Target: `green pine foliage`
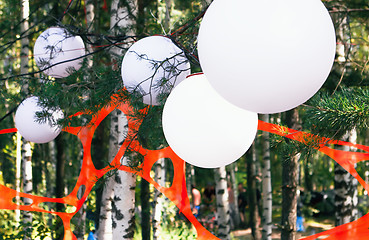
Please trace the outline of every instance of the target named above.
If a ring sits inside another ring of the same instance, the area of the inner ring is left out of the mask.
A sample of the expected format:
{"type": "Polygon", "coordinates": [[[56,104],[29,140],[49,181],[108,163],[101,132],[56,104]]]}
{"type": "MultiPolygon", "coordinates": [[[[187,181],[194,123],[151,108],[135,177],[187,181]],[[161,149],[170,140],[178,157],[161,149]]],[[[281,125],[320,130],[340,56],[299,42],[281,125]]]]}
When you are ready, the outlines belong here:
{"type": "Polygon", "coordinates": [[[306,129],[310,129],[313,133],[317,133],[321,136],[330,137],[338,139],[346,133],[354,128],[360,129],[368,127],[369,113],[369,105],[368,101],[369,97],[369,92],[367,88],[343,88],[339,91],[337,91],[333,94],[322,91],[309,101],[309,106],[305,107],[304,119],[303,122],[306,129]]]}

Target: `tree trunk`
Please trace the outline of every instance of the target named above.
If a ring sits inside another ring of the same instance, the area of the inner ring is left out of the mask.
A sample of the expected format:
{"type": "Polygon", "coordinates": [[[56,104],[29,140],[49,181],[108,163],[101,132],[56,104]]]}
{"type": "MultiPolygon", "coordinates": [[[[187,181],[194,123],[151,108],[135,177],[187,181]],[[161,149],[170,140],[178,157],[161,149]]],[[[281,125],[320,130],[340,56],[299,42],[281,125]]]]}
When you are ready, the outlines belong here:
{"type": "Polygon", "coordinates": [[[216,185],[216,196],[217,210],[218,232],[218,237],[223,240],[229,240],[231,239],[230,232],[230,223],[229,206],[228,199],[227,180],[227,176],[226,169],[225,167],[222,167],[214,169],[214,174],[216,185]]]}
{"type": "Polygon", "coordinates": [[[185,172],[186,170],[186,181],[187,193],[190,198],[191,198],[192,194],[192,185],[195,186],[196,186],[195,175],[195,169],[193,165],[186,163],[185,172]]]}
{"type": "Polygon", "coordinates": [[[150,186],[148,182],[144,179],[141,179],[141,190],[140,194],[141,198],[141,220],[142,236],[142,240],[149,240],[151,239],[151,235],[150,210],[150,186]]]}
{"type": "MultiPolygon", "coordinates": [[[[122,171],[118,171],[115,177],[114,189],[113,216],[113,239],[133,239],[135,227],[135,199],[136,177],[134,174],[122,171]]],[[[110,22],[111,32],[114,34],[119,34],[134,35],[134,28],[136,24],[137,0],[126,0],[124,4],[117,0],[113,0],[111,4],[111,13],[112,13],[110,22]]],[[[126,135],[126,131],[127,119],[123,113],[117,110],[117,122],[111,121],[112,130],[117,129],[114,133],[112,131],[111,138],[112,144],[110,148],[117,149],[112,152],[116,153],[124,140],[124,136],[126,135]]],[[[119,48],[113,48],[111,52],[113,61],[117,63],[117,58],[121,58],[122,54],[122,50],[119,48]]],[[[127,165],[127,158],[125,156],[121,161],[122,165],[127,165]]]]}
{"type": "Polygon", "coordinates": [[[113,240],[113,234],[112,225],[113,227],[112,218],[112,203],[114,196],[114,180],[112,177],[108,177],[105,183],[104,188],[102,194],[100,206],[99,225],[97,233],[97,239],[112,240],[113,240]]]}
{"type": "MultiPolygon", "coordinates": [[[[46,190],[46,197],[50,197],[50,198],[55,196],[55,187],[53,184],[49,184],[47,183],[55,182],[55,178],[56,160],[55,140],[48,142],[49,161],[45,161],[44,164],[45,172],[46,190]]],[[[53,225],[53,222],[55,218],[56,217],[50,214],[49,213],[47,222],[50,226],[53,225]]],[[[50,208],[48,209],[53,209],[53,205],[55,204],[51,202],[47,202],[46,205],[50,208]]]]}
{"type": "MultiPolygon", "coordinates": [[[[86,223],[85,225],[86,219],[86,203],[85,201],[76,215],[75,217],[76,219],[76,228],[74,232],[78,240],[84,240],[84,236],[86,232],[86,223]]],[[[77,193],[77,195],[78,199],[82,199],[83,196],[86,189],[85,185],[81,185],[77,193]]],[[[81,149],[80,152],[80,162],[81,164],[79,169],[79,173],[82,167],[83,161],[83,149],[81,149]]]]}
{"type": "MultiPolygon", "coordinates": [[[[55,190],[55,194],[57,198],[63,198],[65,195],[65,160],[66,162],[65,144],[64,139],[62,134],[55,139],[56,151],[56,180],[55,178],[56,185],[55,190]]],[[[57,235],[56,239],[60,239],[61,240],[64,238],[63,231],[63,227],[60,227],[56,233],[57,235]]],[[[65,208],[64,204],[58,203],[56,203],[56,211],[59,212],[64,212],[65,208]]],[[[56,225],[61,226],[62,226],[61,219],[58,218],[57,221],[59,224],[56,225]]]]}
{"type": "Polygon", "coordinates": [[[93,32],[94,28],[94,24],[93,24],[95,17],[95,11],[94,0],[86,0],[85,4],[86,12],[86,17],[87,31],[89,32],[93,32]]]}
{"type": "Polygon", "coordinates": [[[252,157],[248,156],[247,161],[248,161],[247,166],[247,177],[249,204],[250,218],[249,223],[250,221],[250,226],[252,231],[252,235],[255,240],[259,240],[261,239],[260,224],[259,205],[258,203],[260,199],[260,193],[257,187],[257,183],[256,164],[257,160],[256,153],[255,141],[254,143],[251,147],[251,156],[252,157]]]}
{"type": "MultiPolygon", "coordinates": [[[[114,176],[108,177],[106,186],[103,190],[100,213],[100,219],[98,233],[98,239],[132,239],[134,235],[135,221],[134,219],[136,176],[130,173],[122,171],[115,172],[114,176]]],[[[109,161],[114,158],[124,139],[125,134],[124,131],[127,124],[127,120],[124,114],[120,110],[116,110],[111,113],[111,129],[109,149],[109,161]]],[[[124,166],[127,162],[127,158],[122,158],[121,162],[124,166]]]]}
{"type": "Polygon", "coordinates": [[[231,182],[230,180],[233,196],[234,202],[232,207],[234,226],[236,229],[240,227],[240,215],[238,203],[238,194],[237,181],[235,173],[236,172],[237,164],[236,162],[235,162],[231,164],[229,168],[230,170],[230,176],[231,182]]]}
{"type": "MultiPolygon", "coordinates": [[[[262,225],[263,223],[262,230],[262,240],[271,240],[272,238],[272,194],[271,173],[270,154],[270,150],[269,133],[265,131],[262,133],[263,141],[263,162],[262,179],[263,201],[263,208],[262,225]]],[[[261,117],[264,122],[269,122],[269,114],[262,114],[261,117]]]]}
{"type": "MultiPolygon", "coordinates": [[[[132,239],[134,235],[135,222],[134,218],[136,177],[133,174],[122,171],[118,171],[113,178],[108,178],[106,187],[103,191],[100,212],[101,210],[98,234],[98,239],[132,239]]],[[[132,34],[133,25],[135,24],[135,19],[133,15],[136,12],[137,4],[136,0],[127,0],[125,4],[121,4],[119,0],[112,0],[111,7],[110,30],[114,35],[123,33],[127,35],[132,34]]],[[[113,159],[124,139],[124,133],[127,122],[125,115],[120,110],[116,110],[111,113],[111,134],[109,144],[109,162],[113,159]]],[[[111,49],[111,55],[113,63],[117,61],[122,55],[122,50],[116,47],[111,49]]],[[[125,166],[127,159],[124,158],[120,161],[125,166]]],[[[115,70],[119,67],[114,63],[113,67],[115,70]]]]}
{"type": "Polygon", "coordinates": [[[172,2],[172,0],[165,0],[165,12],[164,27],[166,31],[171,28],[171,21],[170,23],[171,18],[172,2]]]}
{"type": "MultiPolygon", "coordinates": [[[[33,190],[32,177],[32,148],[30,143],[26,141],[23,141],[22,146],[22,156],[23,168],[22,166],[23,172],[23,192],[28,194],[32,194],[33,190]]],[[[28,232],[32,230],[32,213],[28,211],[23,211],[23,220],[24,228],[25,232],[28,232]]],[[[28,198],[23,198],[23,203],[24,205],[28,205],[32,204],[32,200],[28,198]]],[[[26,240],[31,239],[27,234],[24,238],[26,240]]]]}
{"type": "MultiPolygon", "coordinates": [[[[122,171],[118,171],[115,177],[114,190],[113,213],[113,239],[133,239],[134,235],[135,227],[135,199],[136,179],[136,175],[126,172],[122,171]]],[[[126,161],[122,163],[126,166],[126,161]]]]}
{"type": "MultiPolygon", "coordinates": [[[[22,144],[23,144],[22,149],[23,154],[22,158],[23,164],[23,192],[27,193],[32,194],[33,189],[32,182],[32,155],[31,144],[24,140],[22,144]]],[[[27,74],[29,70],[29,41],[28,37],[23,37],[21,40],[21,65],[20,70],[21,74],[27,74]]],[[[26,36],[29,29],[29,0],[21,0],[21,17],[22,21],[20,26],[21,30],[21,35],[25,34],[26,36]]],[[[25,225],[25,231],[28,232],[33,228],[29,228],[32,224],[32,216],[31,212],[25,211],[23,213],[23,222],[25,225]]],[[[22,86],[21,90],[26,96],[28,93],[28,82],[27,78],[23,78],[22,86]]],[[[25,205],[29,205],[32,203],[32,199],[24,198],[23,201],[25,205]]],[[[30,239],[27,235],[23,239],[30,239]]]]}
{"type": "MultiPolygon", "coordinates": [[[[296,230],[297,208],[297,195],[298,177],[299,153],[293,153],[283,159],[282,170],[282,205],[281,238],[283,240],[292,240],[296,239],[296,230]]],[[[286,113],[286,118],[287,126],[294,129],[298,130],[301,128],[299,124],[299,116],[296,108],[291,110],[286,113]]],[[[288,142],[288,138],[286,141],[288,142]]]]}
{"type": "MultiPolygon", "coordinates": [[[[110,122],[108,117],[106,120],[100,123],[99,127],[95,131],[93,140],[92,141],[92,149],[95,149],[92,153],[92,159],[94,164],[97,169],[103,169],[108,164],[109,154],[109,149],[108,145],[110,136],[109,130],[110,128],[110,122]]],[[[104,189],[104,186],[98,185],[100,186],[95,188],[96,200],[95,212],[94,214],[95,228],[99,230],[99,219],[102,201],[102,197],[104,189]]],[[[104,182],[104,179],[99,180],[104,182]]]]}
{"type": "MultiPolygon", "coordinates": [[[[66,162],[65,144],[64,139],[62,134],[55,139],[56,149],[56,183],[55,194],[57,198],[63,198],[65,195],[65,160],[66,162]]],[[[60,212],[64,212],[65,211],[64,206],[63,204],[57,204],[56,207],[56,211],[60,212]]]]}
{"type": "MultiPolygon", "coordinates": [[[[22,137],[18,131],[16,134],[16,173],[15,178],[16,176],[16,181],[15,186],[16,184],[16,190],[18,194],[21,190],[21,179],[22,151],[22,137]]],[[[21,215],[20,210],[15,210],[15,218],[16,222],[20,223],[20,219],[21,215]]],[[[17,193],[17,196],[15,200],[16,204],[19,205],[20,203],[20,198],[17,193]]]]}
{"type": "MultiPolygon", "coordinates": [[[[76,229],[74,230],[74,234],[75,234],[78,240],[83,240],[86,230],[86,223],[85,225],[86,217],[86,203],[84,203],[79,210],[77,215],[75,216],[76,222],[76,229]]],[[[94,22],[95,14],[94,9],[95,9],[93,0],[86,0],[85,3],[86,18],[87,32],[89,33],[94,31],[94,22]]],[[[89,69],[93,67],[93,55],[91,55],[86,58],[87,60],[87,68],[90,68],[89,69]]],[[[82,185],[79,190],[77,194],[77,198],[81,199],[83,195],[85,190],[85,187],[86,186],[82,185]]],[[[86,48],[88,53],[92,53],[94,51],[93,50],[90,44],[87,44],[86,48]]],[[[83,149],[81,149],[81,165],[82,167],[83,159],[83,149]]],[[[84,77],[85,80],[88,80],[88,78],[91,78],[91,75],[87,74],[84,77]]],[[[87,100],[87,96],[83,96],[85,100],[87,100]]]]}
{"type": "MultiPolygon", "coordinates": [[[[134,235],[135,223],[135,199],[136,177],[134,174],[122,171],[118,171],[115,175],[114,180],[114,187],[113,210],[112,220],[113,228],[113,239],[132,239],[134,235]]],[[[115,110],[111,122],[111,131],[109,153],[109,159],[112,160],[123,142],[126,134],[127,118],[120,110],[115,110]]],[[[121,160],[121,165],[127,165],[127,157],[123,157],[121,160]]]]}
{"type": "MultiPolygon", "coordinates": [[[[357,207],[358,201],[357,180],[348,172],[339,165],[340,164],[335,163],[335,179],[334,183],[335,187],[334,192],[335,190],[335,225],[337,226],[351,222],[358,218],[358,211],[357,207]]],[[[357,135],[356,131],[354,128],[352,131],[346,134],[343,138],[344,141],[348,141],[352,143],[356,143],[357,135]]],[[[338,149],[345,151],[354,151],[354,149],[350,147],[346,146],[339,146],[338,149]]]]}
{"type": "MultiPolygon", "coordinates": [[[[152,224],[153,234],[153,240],[157,240],[160,239],[161,228],[160,226],[162,214],[164,210],[163,207],[164,200],[161,192],[157,190],[156,189],[154,193],[153,206],[152,224]]],[[[161,186],[165,187],[165,160],[166,159],[162,158],[156,162],[155,167],[155,181],[161,186]]]]}
{"type": "MultiPolygon", "coordinates": [[[[20,193],[22,188],[21,184],[22,164],[22,137],[19,132],[16,132],[16,158],[15,169],[16,167],[15,174],[15,189],[17,193],[17,195],[15,198],[15,203],[20,206],[21,201],[20,197],[18,193],[20,193]]],[[[4,61],[4,72],[8,71],[11,72],[11,62],[8,56],[7,56],[4,61]]],[[[21,218],[21,213],[19,209],[15,209],[15,221],[19,224],[20,224],[21,218]]],[[[9,85],[8,80],[5,80],[4,84],[7,91],[9,89],[9,85]]],[[[9,104],[5,103],[6,112],[10,111],[9,110],[9,104]]],[[[13,115],[13,122],[14,120],[14,113],[13,115]]]]}
{"type": "MultiPolygon", "coordinates": [[[[21,31],[21,36],[24,35],[27,37],[22,36],[21,41],[21,64],[20,68],[21,74],[27,74],[29,70],[29,40],[27,34],[28,36],[29,24],[29,0],[21,0],[21,19],[22,21],[20,25],[21,31]]],[[[21,91],[26,94],[28,94],[28,87],[29,87],[27,78],[26,77],[22,79],[22,84],[21,91]]]]}

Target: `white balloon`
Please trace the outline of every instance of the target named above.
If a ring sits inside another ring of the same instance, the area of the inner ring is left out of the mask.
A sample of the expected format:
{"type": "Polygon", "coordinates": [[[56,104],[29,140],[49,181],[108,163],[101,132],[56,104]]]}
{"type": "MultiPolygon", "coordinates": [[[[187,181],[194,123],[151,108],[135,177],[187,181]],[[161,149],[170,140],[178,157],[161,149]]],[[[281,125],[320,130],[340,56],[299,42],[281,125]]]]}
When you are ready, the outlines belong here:
{"type": "Polygon", "coordinates": [[[159,105],[158,98],[161,94],[165,94],[169,93],[171,89],[184,79],[190,74],[190,65],[188,60],[182,50],[175,45],[169,38],[162,36],[151,36],[142,39],[133,44],[128,50],[123,59],[121,71],[123,82],[128,91],[133,92],[140,92],[143,96],[143,103],[151,105],[159,105]]]}
{"type": "MultiPolygon", "coordinates": [[[[43,108],[38,105],[39,98],[34,96],[26,99],[20,104],[16,112],[15,117],[15,123],[16,127],[21,135],[28,141],[39,143],[44,143],[49,142],[56,138],[59,134],[61,130],[61,127],[52,123],[48,118],[45,122],[39,123],[37,120],[36,112],[43,111],[43,108]]],[[[64,117],[63,112],[59,109],[52,113],[53,123],[64,117]]]]}
{"type": "Polygon", "coordinates": [[[336,43],[334,26],[327,10],[320,0],[214,0],[205,14],[201,24],[198,37],[198,49],[200,64],[209,81],[216,91],[233,104],[248,110],[260,113],[274,113],[289,110],[305,102],[317,92],[325,81],[331,69],[334,60],[336,43]]]}
{"type": "Polygon", "coordinates": [[[175,153],[185,161],[196,166],[206,168],[214,168],[224,166],[233,162],[240,158],[250,147],[256,135],[258,122],[257,114],[237,107],[224,100],[211,86],[208,82],[204,74],[192,75],[179,84],[170,94],[164,106],[162,120],[163,129],[166,140],[175,153]]]}
{"type": "Polygon", "coordinates": [[[69,76],[74,70],[79,70],[82,64],[83,59],[79,58],[86,54],[85,50],[85,46],[83,41],[81,37],[72,35],[65,29],[57,27],[51,27],[44,31],[37,39],[34,46],[34,55],[37,66],[46,74],[53,77],[57,78],[61,78],[69,76]],[[50,67],[55,64],[57,65],[50,67]]]}

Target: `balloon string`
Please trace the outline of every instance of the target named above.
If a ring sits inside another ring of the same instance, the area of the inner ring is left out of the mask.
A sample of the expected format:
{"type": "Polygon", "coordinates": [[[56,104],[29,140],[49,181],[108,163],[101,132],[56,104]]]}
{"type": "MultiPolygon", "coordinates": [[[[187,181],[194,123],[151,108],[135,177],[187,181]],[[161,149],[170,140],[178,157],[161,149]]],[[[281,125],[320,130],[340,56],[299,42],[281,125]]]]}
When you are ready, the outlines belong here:
{"type": "Polygon", "coordinates": [[[65,10],[63,14],[63,16],[67,13],[70,8],[73,1],[74,0],[70,0],[68,4],[66,9],[65,10]]]}
{"type": "MultiPolygon", "coordinates": [[[[91,46],[91,48],[104,48],[112,46],[116,46],[121,45],[134,43],[135,41],[132,40],[132,41],[116,43],[108,44],[103,45],[91,46]]],[[[16,59],[24,57],[36,57],[44,54],[28,54],[30,55],[26,55],[11,57],[6,58],[9,59],[16,59]]],[[[66,52],[79,51],[84,49],[86,48],[76,48],[74,49],[70,49],[63,52],[66,52]]]]}

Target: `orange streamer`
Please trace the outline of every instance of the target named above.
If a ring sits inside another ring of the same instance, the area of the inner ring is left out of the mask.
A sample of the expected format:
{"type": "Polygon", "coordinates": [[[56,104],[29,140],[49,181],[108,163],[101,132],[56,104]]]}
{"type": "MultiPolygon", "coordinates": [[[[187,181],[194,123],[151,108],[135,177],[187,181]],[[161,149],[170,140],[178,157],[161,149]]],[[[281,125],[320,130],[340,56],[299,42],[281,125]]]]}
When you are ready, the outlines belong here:
{"type": "MultiPolygon", "coordinates": [[[[114,95],[110,104],[106,107],[100,110],[93,118],[89,125],[82,127],[68,127],[62,130],[75,135],[82,141],[84,153],[81,171],[75,186],[71,193],[67,196],[63,198],[49,198],[18,192],[0,184],[0,191],[2,195],[0,198],[0,209],[32,211],[49,213],[57,215],[62,219],[64,226],[64,240],[76,240],[77,238],[72,232],[70,223],[72,219],[82,206],[97,180],[110,171],[114,169],[131,172],[145,179],[172,201],[194,226],[197,232],[197,239],[201,240],[218,239],[202,226],[193,215],[190,206],[190,202],[187,194],[185,176],[185,162],[176,155],[170,147],[158,150],[149,150],[142,147],[136,137],[141,122],[133,118],[134,114],[133,110],[127,102],[120,103],[114,95]],[[127,116],[128,122],[128,134],[117,154],[108,166],[100,170],[96,169],[91,158],[91,142],[95,131],[104,118],[108,116],[114,109],[119,109],[127,116]],[[162,158],[170,158],[174,167],[174,173],[173,182],[169,188],[161,186],[150,177],[150,172],[155,162],[162,158]],[[121,165],[120,161],[127,149],[135,151],[143,155],[144,159],[143,163],[135,170],[126,166],[121,165]],[[76,211],[72,213],[49,211],[39,205],[46,202],[64,203],[76,207],[76,211]],[[32,204],[28,205],[18,205],[12,200],[17,196],[32,199],[32,204]],[[85,192],[81,199],[78,199],[77,193],[81,186],[85,186],[85,192]]],[[[283,127],[273,124],[259,121],[258,130],[265,131],[307,144],[311,141],[318,142],[315,148],[319,151],[331,157],[357,179],[362,186],[369,192],[369,185],[360,177],[355,169],[355,164],[361,161],[369,160],[369,153],[350,152],[331,149],[327,144],[345,145],[350,146],[369,152],[369,147],[361,145],[340,141],[334,141],[307,133],[283,127]]],[[[304,240],[311,240],[326,235],[328,240],[349,239],[365,239],[369,234],[369,230],[367,226],[369,222],[369,214],[351,223],[345,224],[327,231],[304,238],[304,240]]],[[[16,128],[0,130],[0,134],[16,132],[16,128]]],[[[148,112],[145,108],[143,113],[148,112]]]]}
{"type": "MultiPolygon", "coordinates": [[[[355,164],[361,161],[369,160],[369,147],[357,144],[354,144],[342,141],[336,141],[326,138],[320,137],[304,132],[295,130],[269,123],[260,121],[258,126],[259,130],[265,131],[304,143],[308,143],[312,141],[319,143],[315,148],[319,151],[329,156],[339,164],[354,177],[355,177],[362,186],[369,192],[369,185],[360,177],[355,168],[355,164]],[[328,147],[327,144],[332,144],[355,147],[355,148],[366,151],[366,153],[337,150],[328,147]]],[[[369,222],[369,213],[357,220],[340,226],[339,226],[327,231],[303,238],[305,240],[311,240],[316,239],[320,236],[328,236],[323,239],[331,240],[354,239],[366,239],[369,234],[368,224],[369,222]]]]}

